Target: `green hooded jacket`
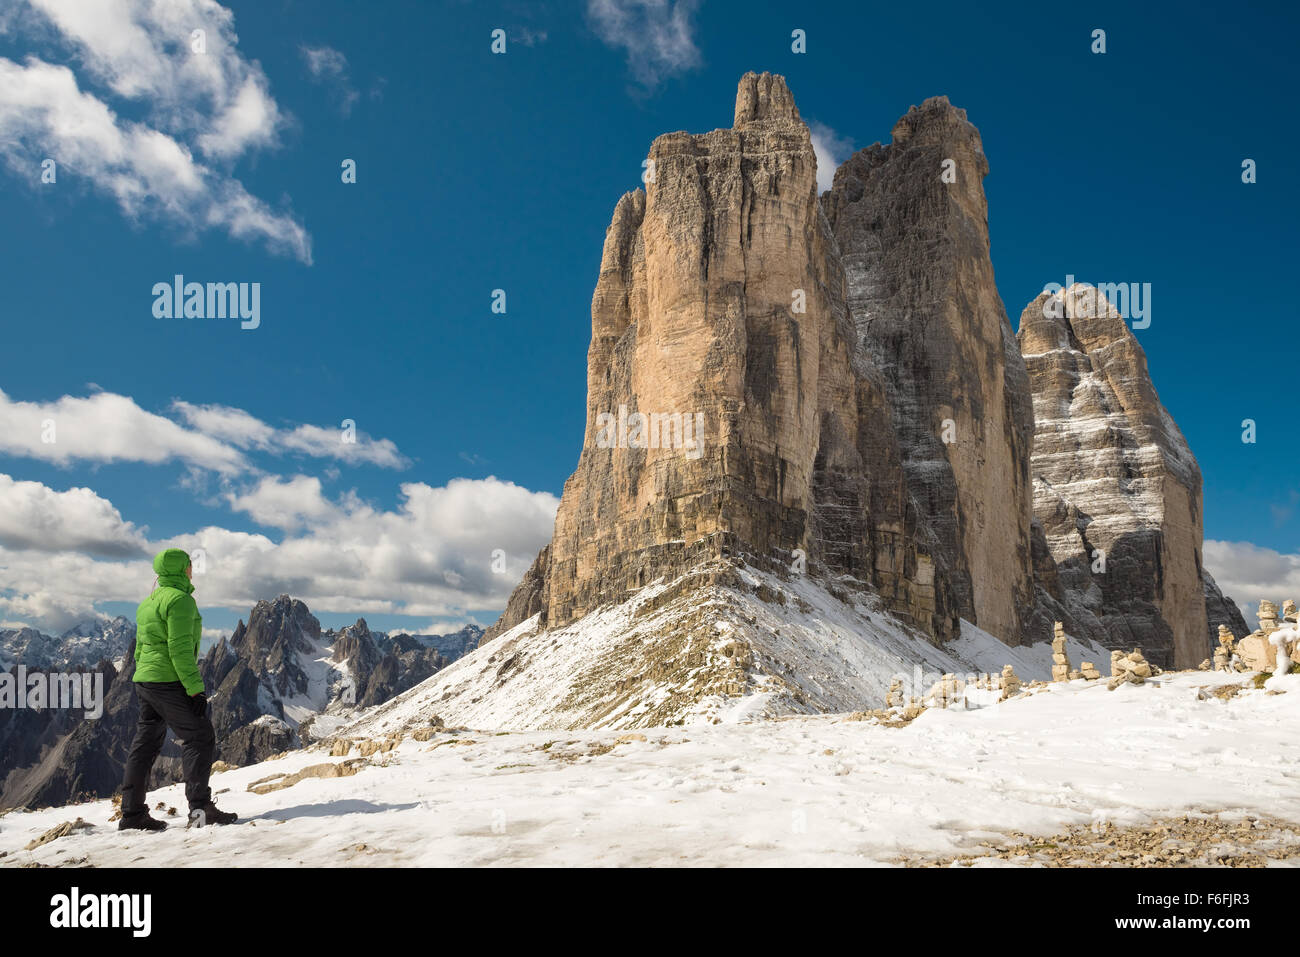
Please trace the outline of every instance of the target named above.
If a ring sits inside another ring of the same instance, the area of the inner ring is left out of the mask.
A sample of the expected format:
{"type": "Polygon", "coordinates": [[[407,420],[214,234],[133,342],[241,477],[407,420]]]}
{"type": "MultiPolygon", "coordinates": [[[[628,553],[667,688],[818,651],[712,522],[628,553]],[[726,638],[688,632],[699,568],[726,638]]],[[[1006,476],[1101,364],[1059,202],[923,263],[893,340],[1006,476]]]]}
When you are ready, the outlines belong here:
{"type": "Polygon", "coordinates": [[[137,682],[181,682],[188,694],[194,695],[205,690],[197,665],[202,628],[202,619],[192,594],[195,589],[184,573],[191,560],[184,550],[172,548],[161,552],[154,558],[153,567],[158,576],[157,587],[137,609],[136,669],[133,680],[137,682]]]}

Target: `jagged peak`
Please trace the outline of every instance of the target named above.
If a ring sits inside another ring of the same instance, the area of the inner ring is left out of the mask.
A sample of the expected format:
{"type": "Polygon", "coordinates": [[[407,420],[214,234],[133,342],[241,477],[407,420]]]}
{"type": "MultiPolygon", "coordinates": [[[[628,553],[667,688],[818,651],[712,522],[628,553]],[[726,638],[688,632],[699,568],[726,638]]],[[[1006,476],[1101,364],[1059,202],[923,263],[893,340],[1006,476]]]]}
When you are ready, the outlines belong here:
{"type": "Polygon", "coordinates": [[[1101,289],[1091,285],[1082,283],[1075,283],[1068,287],[1054,294],[1052,298],[1062,303],[1065,315],[1068,319],[1121,318],[1120,314],[1101,289]]]}
{"type": "MultiPolygon", "coordinates": [[[[981,178],[988,170],[979,131],[969,120],[965,110],[952,105],[946,95],[925,98],[920,106],[910,105],[908,112],[897,120],[891,131],[891,142],[887,145],[877,142],[856,151],[838,167],[834,174],[834,185],[825,207],[833,226],[840,207],[846,202],[858,202],[862,197],[861,183],[872,175],[872,171],[914,147],[940,146],[955,153],[945,153],[945,157],[957,155],[957,149],[969,149],[975,156],[975,169],[981,178]]],[[[983,199],[982,192],[977,191],[980,203],[983,199]]]]}
{"type": "Polygon", "coordinates": [[[956,132],[973,137],[977,148],[982,151],[978,130],[968,119],[964,109],[953,106],[945,94],[925,99],[919,107],[914,105],[896,122],[891,132],[893,143],[897,145],[913,141],[930,143],[956,132]]]}
{"type": "Polygon", "coordinates": [[[1076,283],[1051,293],[1045,289],[1025,308],[1018,335],[1023,353],[1034,354],[1061,349],[1077,348],[1087,353],[1119,339],[1133,337],[1124,320],[1102,290],[1086,283],[1076,283]]]}
{"type": "Polygon", "coordinates": [[[755,124],[776,123],[798,123],[802,122],[792,94],[784,77],[778,74],[747,72],[739,81],[736,100],[733,129],[741,129],[755,124]]]}

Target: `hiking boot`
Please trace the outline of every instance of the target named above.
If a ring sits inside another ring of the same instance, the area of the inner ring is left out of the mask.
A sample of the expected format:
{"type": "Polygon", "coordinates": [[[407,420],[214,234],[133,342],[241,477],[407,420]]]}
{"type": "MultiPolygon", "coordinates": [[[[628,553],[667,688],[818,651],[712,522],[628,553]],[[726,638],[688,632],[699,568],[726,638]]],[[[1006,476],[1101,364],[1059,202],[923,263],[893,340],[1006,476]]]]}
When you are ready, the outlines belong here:
{"type": "Polygon", "coordinates": [[[196,827],[200,828],[209,825],[227,825],[235,823],[238,819],[238,814],[220,811],[213,802],[209,801],[205,804],[191,809],[189,813],[189,819],[187,827],[196,827]]]}
{"type": "Polygon", "coordinates": [[[150,816],[147,810],[132,814],[123,814],[118,823],[118,831],[128,830],[161,831],[167,828],[166,823],[150,816]]]}

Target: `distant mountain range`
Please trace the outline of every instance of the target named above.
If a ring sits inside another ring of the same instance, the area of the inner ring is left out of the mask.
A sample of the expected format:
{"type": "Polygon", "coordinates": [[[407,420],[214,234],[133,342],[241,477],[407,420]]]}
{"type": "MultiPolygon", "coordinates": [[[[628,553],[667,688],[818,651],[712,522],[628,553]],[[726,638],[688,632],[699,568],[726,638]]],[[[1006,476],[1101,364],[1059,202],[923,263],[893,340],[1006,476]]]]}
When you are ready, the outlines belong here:
{"type": "MultiPolygon", "coordinates": [[[[363,619],[341,630],[324,630],[303,602],[284,595],[257,604],[229,637],[221,639],[200,659],[200,671],[207,687],[218,738],[218,758],[230,764],[246,765],[324,735],[360,711],[408,690],[476,646],[483,630],[472,624],[450,635],[415,635],[372,632],[363,619]]],[[[17,709],[0,710],[0,807],[39,806],[110,795],[119,787],[123,765],[138,719],[138,705],[133,691],[135,623],[123,617],[86,622],[55,638],[30,628],[0,630],[0,670],[98,671],[104,674],[105,703],[102,717],[86,721],[84,711],[17,709]]],[[[154,785],[179,779],[179,752],[170,737],[154,772],[154,785]]]]}
{"type": "Polygon", "coordinates": [[[93,668],[102,660],[120,661],[135,638],[135,623],[119,615],[115,618],[86,621],[55,637],[31,628],[0,630],[0,669],[9,669],[20,663],[31,669],[93,668]]]}

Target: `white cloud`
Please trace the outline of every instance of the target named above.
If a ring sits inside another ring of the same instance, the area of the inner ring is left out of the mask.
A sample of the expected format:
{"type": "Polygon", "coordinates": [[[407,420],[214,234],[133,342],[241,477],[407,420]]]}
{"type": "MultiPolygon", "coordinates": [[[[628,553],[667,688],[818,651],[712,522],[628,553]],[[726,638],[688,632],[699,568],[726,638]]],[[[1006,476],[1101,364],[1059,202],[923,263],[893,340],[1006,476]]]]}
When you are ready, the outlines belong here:
{"type": "Polygon", "coordinates": [[[275,433],[274,428],[243,410],[231,407],[215,405],[201,406],[175,399],[172,406],[188,424],[203,433],[242,449],[268,448],[275,433]]]}
{"type": "Polygon", "coordinates": [[[60,634],[74,625],[96,616],[96,607],[99,602],[118,601],[139,602],[148,594],[154,577],[149,559],[132,562],[102,561],[83,551],[43,552],[11,549],[0,545],[0,612],[7,621],[36,627],[47,633],[60,634]]]}
{"type": "Polygon", "coordinates": [[[819,194],[832,189],[834,173],[838,168],[852,153],[852,141],[838,135],[830,126],[814,121],[809,124],[811,140],[817,163],[817,184],[819,194]]]}
{"type": "Polygon", "coordinates": [[[59,492],[37,482],[16,480],[0,473],[0,548],[41,552],[74,550],[107,557],[139,557],[147,551],[148,543],[142,530],[123,520],[117,509],[90,489],[81,487],[59,492]]]}
{"type": "Polygon", "coordinates": [[[247,470],[250,466],[243,453],[219,439],[187,428],[169,419],[141,409],[131,398],[103,391],[84,398],[68,396],[47,403],[14,401],[0,390],[0,452],[65,465],[78,461],[109,463],[125,461],[152,464],[178,461],[227,475],[247,470]]]}
{"type": "Polygon", "coordinates": [[[241,409],[216,405],[201,406],[178,400],[171,406],[184,422],[146,411],[127,396],[101,391],[86,397],[64,396],[52,402],[17,402],[0,390],[0,452],[57,464],[130,462],[154,465],[173,462],[227,476],[258,472],[247,455],[255,450],[273,455],[303,454],[316,458],[331,458],[347,464],[401,469],[411,464],[390,439],[375,439],[358,430],[354,442],[343,441],[344,430],[305,424],[279,430],[241,409]]]}
{"type": "MultiPolygon", "coordinates": [[[[129,561],[102,560],[83,549],[39,550],[0,538],[0,617],[57,632],[93,614],[100,602],[139,602],[153,584],[150,556],[167,546],[204,550],[205,571],[194,579],[200,607],[222,607],[244,615],[256,601],[286,592],[305,601],[316,612],[359,614],[389,613],[424,620],[447,618],[469,620],[471,611],[501,608],[540,548],[551,538],[558,498],[491,477],[483,480],[456,479],[439,488],[420,483],[402,484],[400,503],[393,511],[374,509],[350,493],[328,501],[313,477],[268,478],[232,500],[232,506],[275,525],[277,507],[295,509],[303,530],[289,532],[279,543],[264,535],[212,526],[147,544],[141,558],[129,561]],[[493,572],[494,551],[504,554],[504,572],[493,572]]],[[[51,491],[44,501],[71,517],[87,507],[51,491]]],[[[99,498],[95,507],[116,516],[110,504],[99,498]]]]}
{"type": "Polygon", "coordinates": [[[233,511],[246,513],[261,526],[293,530],[310,522],[319,522],[327,518],[337,518],[343,514],[341,508],[325,499],[320,478],[299,475],[287,480],[274,476],[266,476],[248,491],[227,493],[227,499],[233,511]]]}
{"type": "Polygon", "coordinates": [[[172,405],[190,425],[203,432],[220,438],[242,449],[257,449],[277,454],[298,453],[317,458],[333,458],[353,464],[369,464],[387,468],[402,469],[410,464],[391,440],[373,438],[357,429],[354,441],[350,441],[351,433],[340,428],[328,428],[309,424],[299,425],[291,429],[277,430],[240,409],[216,405],[200,406],[178,400],[172,405]]]}
{"type": "Polygon", "coordinates": [[[299,49],[310,76],[315,82],[326,85],[332,88],[339,100],[339,105],[344,116],[348,115],[360,96],[351,83],[346,56],[338,50],[324,45],[320,46],[301,45],[299,49]]]}
{"type": "Polygon", "coordinates": [[[1224,595],[1231,598],[1241,610],[1248,624],[1257,627],[1257,613],[1259,600],[1268,599],[1280,605],[1286,599],[1300,600],[1300,554],[1287,554],[1245,542],[1206,540],[1203,546],[1203,560],[1224,595]]]}
{"type": "Polygon", "coordinates": [[[652,88],[666,77],[682,73],[700,65],[701,57],[693,37],[694,25],[693,20],[698,4],[695,0],[588,0],[587,13],[595,33],[606,45],[626,50],[628,67],[637,81],[647,88],[652,88]]]}
{"type": "Polygon", "coordinates": [[[128,219],[155,218],[179,228],[224,230],[235,238],[261,242],[272,249],[311,264],[311,236],[291,213],[277,211],[248,192],[239,180],[195,156],[226,166],[249,150],[274,145],[284,121],[260,66],[239,56],[231,12],[212,0],[27,0],[39,17],[15,19],[31,31],[31,23],[41,23],[68,49],[81,72],[31,56],[22,64],[0,57],[0,154],[17,175],[36,181],[43,157],[56,160],[61,177],[83,180],[115,200],[128,219]],[[124,119],[108,104],[112,96],[143,108],[144,120],[124,119]],[[193,29],[207,30],[206,53],[192,52],[189,38],[193,29]],[[91,93],[88,82],[106,86],[106,94],[91,93]]]}
{"type": "Polygon", "coordinates": [[[277,440],[284,450],[298,452],[319,458],[326,457],[337,458],[353,464],[365,463],[387,468],[404,469],[409,463],[400,453],[394,443],[386,439],[374,439],[361,432],[357,433],[355,442],[342,442],[339,429],[326,428],[308,424],[296,426],[293,430],[279,433],[277,440]]]}
{"type": "Polygon", "coordinates": [[[249,77],[234,99],[214,119],[210,130],[197,137],[198,146],[208,155],[224,159],[234,158],[246,151],[250,145],[268,142],[278,124],[278,108],[266,89],[264,78],[249,77]]]}
{"type": "Polygon", "coordinates": [[[306,45],[300,45],[300,52],[312,77],[318,79],[345,77],[348,69],[346,57],[339,51],[327,46],[314,47],[306,45]]]}
{"type": "Polygon", "coordinates": [[[41,13],[93,80],[108,87],[116,96],[145,104],[151,125],[181,135],[196,132],[205,153],[227,159],[247,150],[272,144],[284,120],[269,92],[269,82],[259,64],[240,56],[232,11],[211,0],[30,0],[30,6],[41,13]],[[192,37],[195,30],[203,30],[203,52],[194,51],[192,37]],[[224,131],[230,138],[211,138],[215,131],[224,131]]]}

